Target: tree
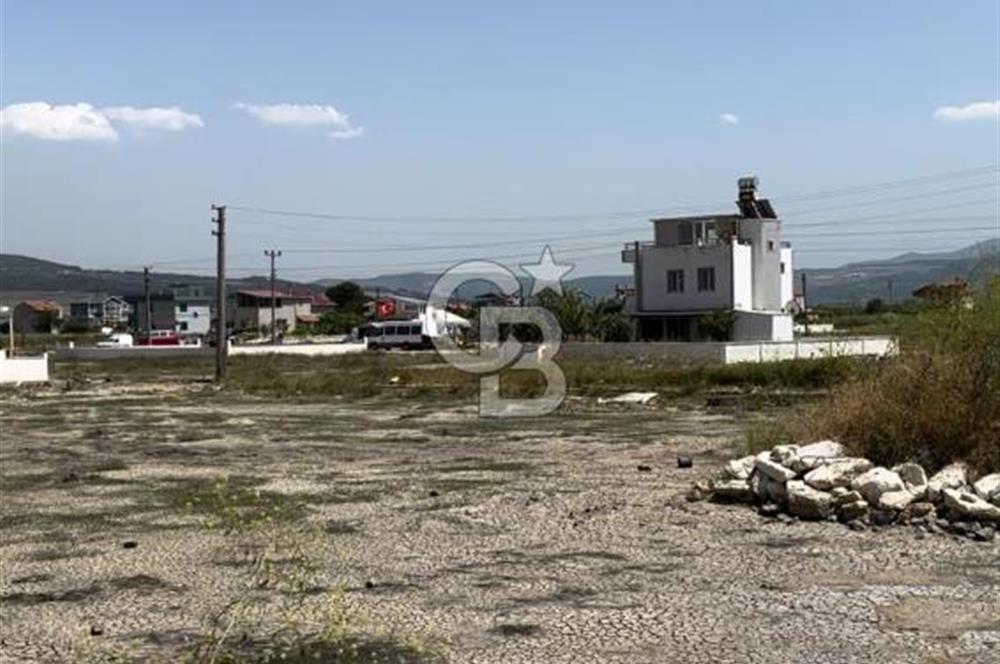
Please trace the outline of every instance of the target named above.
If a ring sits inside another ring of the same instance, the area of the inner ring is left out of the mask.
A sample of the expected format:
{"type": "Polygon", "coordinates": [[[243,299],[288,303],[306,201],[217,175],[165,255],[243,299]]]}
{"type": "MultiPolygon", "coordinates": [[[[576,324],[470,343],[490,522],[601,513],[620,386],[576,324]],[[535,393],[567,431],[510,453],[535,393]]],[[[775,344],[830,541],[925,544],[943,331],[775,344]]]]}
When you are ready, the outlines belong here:
{"type": "Polygon", "coordinates": [[[725,310],[722,310],[703,315],[699,317],[697,323],[700,333],[714,341],[727,341],[730,339],[735,322],[735,314],[731,311],[725,310]]]}
{"type": "Polygon", "coordinates": [[[328,298],[333,301],[336,311],[342,313],[352,313],[360,316],[364,312],[365,296],[364,291],[357,283],[349,281],[343,281],[327,289],[325,293],[328,298]]]}
{"type": "Polygon", "coordinates": [[[361,326],[364,322],[364,317],[362,313],[349,311],[341,311],[335,310],[326,312],[322,315],[316,325],[317,332],[324,334],[345,334],[350,332],[353,328],[361,326]]]}
{"type": "Polygon", "coordinates": [[[885,308],[883,300],[879,298],[873,298],[868,301],[865,306],[864,312],[869,315],[883,312],[885,308]]]}

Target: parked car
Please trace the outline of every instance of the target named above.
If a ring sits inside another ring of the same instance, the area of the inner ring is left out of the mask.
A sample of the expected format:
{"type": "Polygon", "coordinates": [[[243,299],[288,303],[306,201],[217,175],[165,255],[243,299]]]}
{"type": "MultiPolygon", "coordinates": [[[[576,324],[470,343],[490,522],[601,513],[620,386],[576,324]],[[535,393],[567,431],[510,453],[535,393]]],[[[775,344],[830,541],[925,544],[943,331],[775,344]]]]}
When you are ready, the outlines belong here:
{"type": "Polygon", "coordinates": [[[175,330],[153,330],[147,335],[143,334],[139,336],[137,345],[144,346],[176,346],[181,344],[181,337],[175,330]]]}
{"type": "Polygon", "coordinates": [[[96,345],[100,348],[123,348],[132,347],[134,344],[134,340],[132,335],[127,333],[111,333],[105,338],[100,340],[96,345]]]}

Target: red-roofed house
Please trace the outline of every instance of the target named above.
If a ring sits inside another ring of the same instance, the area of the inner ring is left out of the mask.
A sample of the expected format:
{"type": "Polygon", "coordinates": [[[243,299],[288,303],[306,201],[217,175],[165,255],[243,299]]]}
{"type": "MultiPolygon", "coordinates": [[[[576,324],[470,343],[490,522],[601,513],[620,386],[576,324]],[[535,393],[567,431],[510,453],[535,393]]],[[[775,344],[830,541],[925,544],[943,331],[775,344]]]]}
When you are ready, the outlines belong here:
{"type": "Polygon", "coordinates": [[[52,331],[57,321],[61,316],[61,310],[58,304],[52,301],[44,300],[27,300],[15,306],[13,316],[14,330],[21,333],[42,332],[47,333],[52,331]]]}

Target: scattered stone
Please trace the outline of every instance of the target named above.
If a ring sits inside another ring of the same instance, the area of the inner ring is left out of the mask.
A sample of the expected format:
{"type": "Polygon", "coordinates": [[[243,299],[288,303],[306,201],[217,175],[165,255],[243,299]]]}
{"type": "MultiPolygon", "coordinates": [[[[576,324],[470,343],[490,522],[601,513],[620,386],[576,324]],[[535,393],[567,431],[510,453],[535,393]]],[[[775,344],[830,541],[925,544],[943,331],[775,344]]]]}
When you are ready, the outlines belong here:
{"type": "Polygon", "coordinates": [[[825,519],[833,513],[834,503],[833,497],[828,493],[814,489],[801,480],[790,480],[786,485],[788,500],[788,509],[794,515],[804,519],[819,520],[825,519]]]}
{"type": "Polygon", "coordinates": [[[786,467],[790,468],[798,457],[798,445],[790,444],[792,445],[779,445],[774,447],[770,452],[769,459],[786,467]]]}
{"type": "Polygon", "coordinates": [[[434,498],[439,496],[440,495],[439,491],[435,490],[430,490],[428,494],[430,498],[434,498]]]}
{"type": "Polygon", "coordinates": [[[846,456],[843,445],[831,440],[824,440],[800,447],[797,452],[797,457],[792,463],[791,468],[800,474],[810,471],[835,459],[846,456]]]}
{"type": "Polygon", "coordinates": [[[821,490],[829,490],[835,487],[849,487],[854,478],[872,468],[872,464],[867,459],[859,458],[846,458],[832,461],[806,473],[803,479],[808,484],[814,488],[821,490]]]}
{"type": "Polygon", "coordinates": [[[900,476],[905,485],[907,490],[919,497],[926,491],[927,480],[927,476],[922,466],[915,463],[904,463],[893,467],[892,470],[900,476]]]}
{"type": "Polygon", "coordinates": [[[729,479],[739,479],[748,480],[754,468],[754,463],[756,458],[753,454],[737,459],[728,461],[723,467],[722,472],[723,476],[729,479]]]}
{"type": "Polygon", "coordinates": [[[365,583],[365,587],[368,589],[372,589],[376,586],[376,582],[372,579],[368,579],[365,583]]]}
{"type": "Polygon", "coordinates": [[[849,524],[863,518],[868,515],[869,507],[868,503],[863,498],[859,500],[842,504],[837,509],[837,513],[839,520],[849,524]]]}
{"type": "Polygon", "coordinates": [[[927,483],[927,499],[931,502],[939,502],[943,489],[953,489],[960,488],[966,485],[967,477],[967,468],[965,464],[961,463],[955,463],[944,468],[929,479],[927,483]]]}
{"type": "Polygon", "coordinates": [[[711,491],[714,499],[720,502],[752,502],[754,498],[754,494],[748,482],[744,480],[733,479],[731,480],[722,480],[711,483],[711,491]]]}
{"type": "Polygon", "coordinates": [[[765,459],[758,457],[755,461],[755,470],[760,474],[774,481],[783,483],[796,477],[795,472],[772,460],[765,459]]]}
{"type": "Polygon", "coordinates": [[[916,496],[908,490],[905,489],[897,491],[892,491],[882,494],[879,498],[878,503],[878,507],[883,510],[890,510],[901,511],[916,500],[916,496]]]}
{"type": "Polygon", "coordinates": [[[774,518],[780,514],[780,508],[777,504],[771,503],[763,503],[758,509],[758,514],[765,517],[774,518]]]}
{"type": "Polygon", "coordinates": [[[795,523],[797,521],[794,517],[783,512],[781,512],[777,515],[777,519],[786,525],[790,525],[795,523]]]}
{"type": "Polygon", "coordinates": [[[972,538],[977,541],[984,542],[992,542],[996,535],[996,530],[993,528],[988,526],[984,526],[972,532],[972,538]]]}
{"type": "Polygon", "coordinates": [[[103,635],[104,631],[102,627],[97,625],[92,625],[90,628],[90,636],[99,636],[103,635]]]}
{"type": "Polygon", "coordinates": [[[685,495],[685,500],[688,502],[698,502],[704,500],[709,496],[712,495],[712,491],[710,487],[700,482],[696,482],[685,495]]]}
{"type": "Polygon", "coordinates": [[[649,472],[652,470],[651,466],[644,464],[639,464],[636,469],[640,472],[649,472]]]}
{"type": "Polygon", "coordinates": [[[880,496],[889,492],[905,490],[905,485],[898,474],[883,467],[875,467],[858,476],[851,483],[851,487],[858,492],[872,505],[878,505],[880,496]]]}
{"type": "Polygon", "coordinates": [[[914,520],[923,519],[934,513],[935,507],[932,503],[926,502],[913,502],[904,509],[902,516],[908,520],[914,520]]]}
{"type": "Polygon", "coordinates": [[[786,482],[773,480],[767,476],[755,472],[751,478],[750,483],[751,488],[755,496],[763,502],[774,502],[780,504],[784,504],[787,500],[786,482]]]}
{"type": "Polygon", "coordinates": [[[991,502],[996,505],[1000,503],[1000,472],[995,474],[987,475],[975,482],[973,486],[975,492],[980,498],[991,502]]]}
{"type": "Polygon", "coordinates": [[[127,540],[122,543],[123,549],[135,549],[138,545],[137,541],[133,540],[127,540]]]}
{"type": "Polygon", "coordinates": [[[677,467],[683,469],[693,468],[693,458],[686,456],[677,456],[677,467]]]}
{"type": "Polygon", "coordinates": [[[863,496],[858,492],[853,490],[849,490],[845,488],[838,487],[843,492],[838,495],[831,492],[831,495],[834,495],[835,501],[837,505],[841,505],[864,501],[863,496]]]}
{"type": "Polygon", "coordinates": [[[850,521],[846,524],[851,530],[858,531],[862,531],[866,530],[866,524],[860,519],[855,519],[850,521]]]}
{"type": "Polygon", "coordinates": [[[952,516],[987,522],[1000,522],[1000,508],[984,500],[968,490],[944,489],[942,493],[945,507],[952,516]]]}
{"type": "Polygon", "coordinates": [[[892,524],[896,521],[898,514],[895,510],[875,509],[869,510],[869,519],[872,524],[876,526],[887,526],[892,524]]]}

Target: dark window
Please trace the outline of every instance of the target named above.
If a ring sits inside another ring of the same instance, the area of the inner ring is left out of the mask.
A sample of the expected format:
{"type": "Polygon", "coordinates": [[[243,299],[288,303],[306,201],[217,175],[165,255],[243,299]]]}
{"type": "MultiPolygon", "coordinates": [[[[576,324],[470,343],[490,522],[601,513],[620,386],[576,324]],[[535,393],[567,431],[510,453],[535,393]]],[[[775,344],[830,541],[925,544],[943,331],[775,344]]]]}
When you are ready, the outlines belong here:
{"type": "Polygon", "coordinates": [[[704,268],[698,268],[697,275],[699,292],[706,291],[715,291],[715,271],[714,267],[708,267],[704,268]]]}
{"type": "Polygon", "coordinates": [[[694,231],[692,223],[688,222],[680,222],[678,230],[678,243],[682,245],[691,245],[694,241],[694,231]]]}
{"type": "Polygon", "coordinates": [[[769,240],[767,244],[769,252],[774,250],[774,242],[770,240],[769,240]]]}
{"type": "Polygon", "coordinates": [[[687,319],[666,319],[665,324],[665,336],[667,340],[676,341],[685,341],[690,339],[690,321],[687,319]]]}
{"type": "Polygon", "coordinates": [[[178,304],[179,312],[183,313],[187,312],[188,308],[188,307],[187,303],[182,303],[178,304]]]}
{"type": "Polygon", "coordinates": [[[188,329],[188,323],[185,321],[183,321],[179,323],[179,327],[180,331],[187,331],[188,329]]]}
{"type": "Polygon", "coordinates": [[[785,273],[785,264],[786,263],[782,262],[780,264],[780,273],[783,274],[785,273]]]}
{"type": "Polygon", "coordinates": [[[421,333],[421,326],[419,325],[413,325],[415,326],[410,326],[410,334],[413,335],[420,335],[421,333]]]}
{"type": "Polygon", "coordinates": [[[684,270],[668,270],[666,275],[667,277],[667,293],[679,293],[684,291],[684,270]]]}

